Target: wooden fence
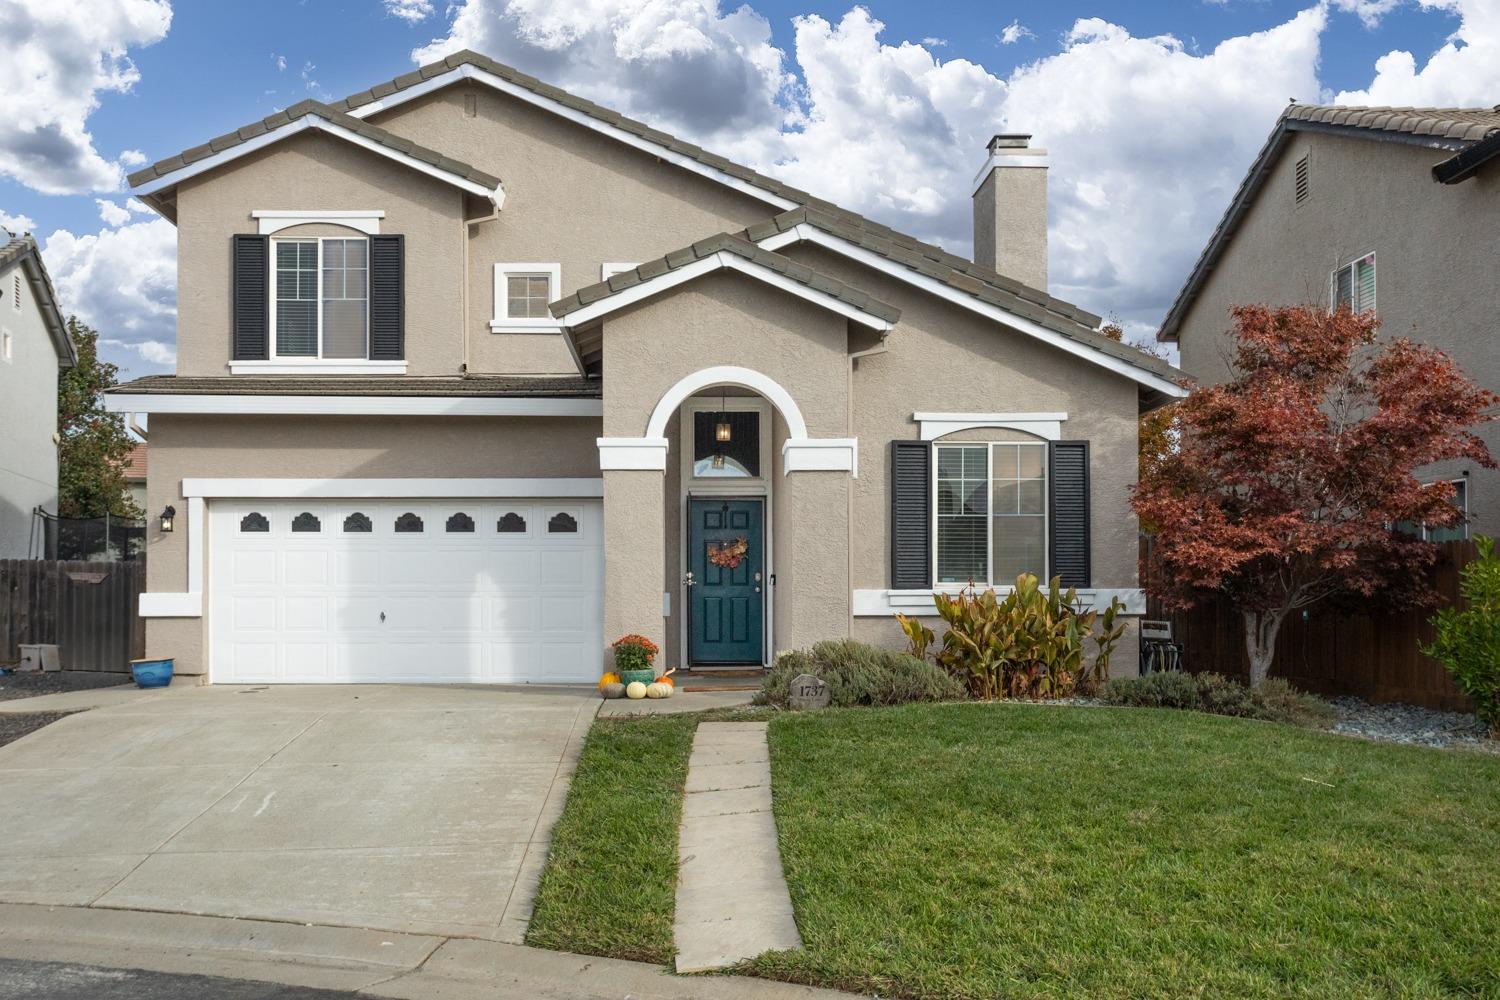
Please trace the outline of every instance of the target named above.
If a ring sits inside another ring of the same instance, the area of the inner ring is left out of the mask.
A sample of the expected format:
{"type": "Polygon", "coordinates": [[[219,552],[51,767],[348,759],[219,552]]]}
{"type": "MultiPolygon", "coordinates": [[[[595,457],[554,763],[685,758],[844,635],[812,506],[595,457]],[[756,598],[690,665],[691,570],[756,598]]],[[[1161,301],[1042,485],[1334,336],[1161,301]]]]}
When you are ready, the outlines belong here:
{"type": "Polygon", "coordinates": [[[57,644],[63,669],[127,673],[130,659],[144,657],[144,624],[138,613],[138,598],[145,585],[144,561],[89,562],[41,560],[0,560],[0,663],[16,663],[20,644],[57,644]]]}
{"type": "MultiPolygon", "coordinates": [[[[1367,616],[1341,616],[1314,605],[1305,619],[1296,614],[1280,629],[1271,676],[1282,677],[1300,689],[1324,695],[1353,695],[1371,702],[1403,702],[1441,710],[1471,711],[1472,704],[1457,688],[1442,665],[1420,653],[1419,646],[1433,640],[1429,608],[1367,616]]],[[[1247,679],[1249,671],[1242,618],[1223,600],[1182,612],[1166,613],[1148,588],[1147,618],[1172,620],[1175,636],[1184,646],[1184,666],[1192,672],[1211,671],[1247,679]]],[[[1459,568],[1477,556],[1472,541],[1445,542],[1431,578],[1443,604],[1459,602],[1459,568]]],[[[1141,550],[1144,561],[1149,549],[1145,539],[1141,550]]]]}

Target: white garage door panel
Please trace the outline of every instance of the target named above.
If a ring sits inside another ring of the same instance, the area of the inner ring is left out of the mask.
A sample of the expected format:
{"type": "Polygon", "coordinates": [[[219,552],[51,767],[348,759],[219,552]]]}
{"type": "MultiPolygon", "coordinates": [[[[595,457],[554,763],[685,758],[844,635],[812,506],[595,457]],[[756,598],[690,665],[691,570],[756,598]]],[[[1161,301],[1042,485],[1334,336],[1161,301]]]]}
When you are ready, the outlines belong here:
{"type": "Polygon", "coordinates": [[[213,501],[209,508],[209,583],[210,678],[219,683],[420,683],[588,682],[597,678],[602,651],[602,508],[599,500],[454,501],[213,501]],[[421,531],[396,531],[397,524],[420,525],[421,531]]]}

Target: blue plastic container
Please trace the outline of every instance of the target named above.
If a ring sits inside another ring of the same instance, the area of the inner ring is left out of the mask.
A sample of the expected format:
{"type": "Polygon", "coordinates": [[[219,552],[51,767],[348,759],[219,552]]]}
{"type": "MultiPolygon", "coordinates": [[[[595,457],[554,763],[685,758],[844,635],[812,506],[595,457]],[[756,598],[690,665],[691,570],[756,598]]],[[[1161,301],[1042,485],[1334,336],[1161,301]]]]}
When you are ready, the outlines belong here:
{"type": "Polygon", "coordinates": [[[131,668],[133,678],[140,688],[155,688],[169,686],[173,675],[173,659],[169,659],[132,661],[131,668]]]}

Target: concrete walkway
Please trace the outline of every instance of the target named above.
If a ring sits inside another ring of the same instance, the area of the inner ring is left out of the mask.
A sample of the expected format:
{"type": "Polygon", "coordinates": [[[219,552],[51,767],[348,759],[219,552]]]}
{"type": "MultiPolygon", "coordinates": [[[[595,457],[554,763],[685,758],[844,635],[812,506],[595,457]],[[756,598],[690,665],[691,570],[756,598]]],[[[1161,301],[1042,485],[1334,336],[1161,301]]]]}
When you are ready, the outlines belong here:
{"type": "Polygon", "coordinates": [[[0,872],[0,901],[187,913],[520,942],[523,938],[552,831],[598,697],[587,688],[340,685],[261,687],[173,687],[156,693],[117,688],[25,699],[28,708],[66,697],[108,695],[114,703],[62,719],[0,748],[0,838],[7,850],[0,872]]]}
{"type": "Polygon", "coordinates": [[[766,722],[704,723],[698,727],[690,760],[679,840],[679,867],[674,934],[678,952],[675,969],[681,973],[723,968],[770,950],[798,949],[802,946],[783,873],[772,806],[766,722]]]}
{"type": "Polygon", "coordinates": [[[334,990],[362,997],[458,1000],[617,1000],[631,996],[643,1000],[840,1000],[849,994],[734,976],[678,978],[655,966],[613,959],[573,955],[490,941],[190,915],[0,904],[0,959],[217,976],[334,990]]]}

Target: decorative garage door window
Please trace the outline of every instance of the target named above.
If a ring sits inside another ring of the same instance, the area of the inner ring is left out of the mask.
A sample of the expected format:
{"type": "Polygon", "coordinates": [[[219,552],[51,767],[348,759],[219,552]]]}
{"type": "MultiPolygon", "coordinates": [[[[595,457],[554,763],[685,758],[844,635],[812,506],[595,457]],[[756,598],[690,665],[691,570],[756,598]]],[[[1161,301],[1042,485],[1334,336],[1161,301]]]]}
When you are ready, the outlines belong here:
{"type": "Polygon", "coordinates": [[[395,520],[394,529],[396,533],[421,533],[424,529],[423,522],[419,516],[411,512],[406,512],[395,520]]]}
{"type": "Polygon", "coordinates": [[[269,532],[270,528],[268,519],[258,512],[251,512],[242,518],[240,524],[240,532],[269,532]]]}
{"type": "Polygon", "coordinates": [[[525,533],[527,529],[526,521],[523,516],[515,512],[508,512],[497,520],[497,533],[525,533]]]}
{"type": "Polygon", "coordinates": [[[578,522],[573,516],[566,512],[559,512],[548,520],[548,533],[578,533],[578,522]]]}
{"type": "Polygon", "coordinates": [[[472,533],[475,529],[474,520],[464,512],[456,512],[446,520],[446,531],[450,533],[472,533]]]}
{"type": "Polygon", "coordinates": [[[310,512],[304,512],[293,518],[291,531],[296,532],[320,532],[321,526],[320,519],[310,512]]]}
{"type": "Polygon", "coordinates": [[[372,520],[366,515],[360,512],[354,512],[347,516],[343,523],[343,530],[347,533],[372,533],[372,520]]]}

